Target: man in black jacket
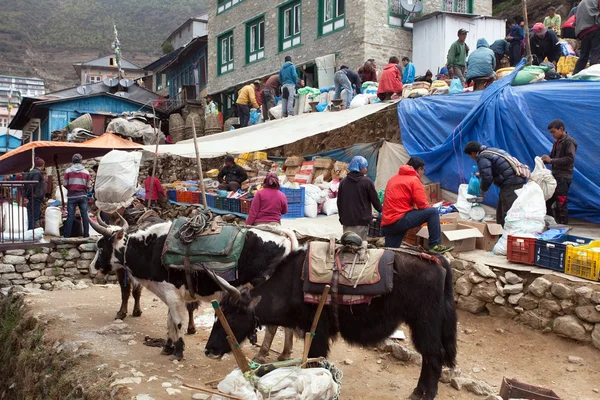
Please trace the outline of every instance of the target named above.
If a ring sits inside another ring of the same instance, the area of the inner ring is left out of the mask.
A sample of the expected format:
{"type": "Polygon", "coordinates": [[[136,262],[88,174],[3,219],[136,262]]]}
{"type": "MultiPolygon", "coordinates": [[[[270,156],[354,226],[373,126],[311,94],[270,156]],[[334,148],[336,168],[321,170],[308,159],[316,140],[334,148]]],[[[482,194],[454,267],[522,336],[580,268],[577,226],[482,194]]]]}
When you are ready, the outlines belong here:
{"type": "Polygon", "coordinates": [[[217,178],[220,183],[218,188],[222,190],[235,191],[239,190],[241,188],[241,184],[247,179],[247,174],[244,168],[236,164],[232,156],[227,156],[225,159],[225,165],[220,171],[217,178]]]}
{"type": "Polygon", "coordinates": [[[577,143],[565,130],[565,126],[563,121],[559,119],[552,120],[547,128],[555,140],[550,155],[543,155],[541,161],[552,166],[552,173],[556,180],[557,186],[554,194],[547,202],[547,214],[554,217],[557,223],[562,224],[568,224],[568,193],[573,177],[575,155],[577,148],[577,143]]]}
{"type": "Polygon", "coordinates": [[[44,175],[41,170],[44,168],[45,164],[44,160],[37,156],[34,161],[34,166],[24,177],[24,181],[35,181],[36,184],[27,185],[24,190],[25,201],[27,205],[28,215],[28,230],[31,230],[35,228],[37,222],[41,220],[41,207],[46,191],[46,184],[44,175]]]}
{"type": "Polygon", "coordinates": [[[533,28],[530,37],[531,51],[534,57],[534,64],[538,65],[543,62],[547,57],[549,62],[553,63],[557,63],[562,55],[562,52],[557,35],[553,30],[549,30],[541,23],[536,23],[533,28]]]}
{"type": "Polygon", "coordinates": [[[365,175],[367,171],[368,163],[364,157],[360,156],[355,156],[351,161],[348,167],[349,173],[340,183],[338,191],[337,203],[340,222],[343,226],[344,233],[350,231],[359,235],[363,240],[367,240],[368,230],[368,226],[372,219],[372,211],[371,206],[379,212],[383,210],[375,188],[373,182],[365,175]]]}
{"type": "Polygon", "coordinates": [[[466,146],[464,152],[477,162],[479,172],[481,181],[481,191],[483,196],[494,183],[500,190],[496,214],[496,219],[498,224],[504,226],[505,218],[508,211],[518,197],[515,191],[521,188],[526,182],[525,178],[518,175],[514,163],[517,161],[505,151],[497,148],[489,148],[475,141],[470,141],[466,146]]]}

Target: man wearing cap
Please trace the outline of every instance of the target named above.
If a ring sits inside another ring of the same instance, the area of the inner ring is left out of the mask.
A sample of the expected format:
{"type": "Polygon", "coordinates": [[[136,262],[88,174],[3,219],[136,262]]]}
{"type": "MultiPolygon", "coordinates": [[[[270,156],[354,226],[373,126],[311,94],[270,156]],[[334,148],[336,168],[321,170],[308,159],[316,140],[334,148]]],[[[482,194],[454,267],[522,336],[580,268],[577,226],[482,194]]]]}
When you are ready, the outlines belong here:
{"type": "Polygon", "coordinates": [[[217,178],[220,184],[218,188],[222,190],[235,191],[239,190],[241,188],[241,184],[247,179],[247,174],[244,168],[236,164],[234,158],[231,156],[226,156],[225,161],[225,165],[220,171],[217,178]]]}
{"type": "Polygon", "coordinates": [[[383,210],[373,182],[366,176],[368,164],[367,160],[361,156],[354,156],[348,167],[349,173],[340,183],[338,192],[337,203],[340,223],[342,224],[344,233],[349,231],[357,234],[361,237],[363,241],[367,239],[368,231],[368,226],[372,219],[372,207],[379,212],[383,210]]]}
{"type": "Polygon", "coordinates": [[[600,63],[600,5],[598,0],[582,0],[578,7],[576,15],[576,26],[575,33],[577,38],[581,40],[580,56],[576,64],[573,74],[574,75],[585,69],[589,59],[590,66],[600,63]]]}
{"type": "Polygon", "coordinates": [[[250,117],[250,106],[258,110],[260,107],[256,99],[255,93],[260,87],[260,81],[256,81],[251,84],[246,85],[239,90],[238,94],[238,98],[236,101],[240,123],[240,127],[244,127],[248,126],[249,121],[250,117]]]}
{"type": "Polygon", "coordinates": [[[547,29],[542,23],[536,23],[533,27],[533,35],[531,35],[530,40],[531,52],[534,57],[533,64],[538,65],[544,61],[546,57],[548,61],[556,64],[559,60],[562,54],[561,48],[556,33],[552,30],[547,29]]]}
{"type": "Polygon", "coordinates": [[[450,48],[447,57],[447,66],[451,78],[459,78],[462,84],[465,85],[465,79],[466,59],[470,48],[465,43],[468,31],[462,28],[458,30],[458,40],[453,43],[450,48]]]}
{"type": "Polygon", "coordinates": [[[46,183],[44,174],[42,171],[45,165],[44,159],[36,157],[34,161],[34,166],[24,177],[24,181],[35,181],[36,184],[27,185],[24,189],[24,200],[27,206],[28,216],[28,229],[31,230],[35,228],[36,224],[41,218],[41,207],[46,191],[46,183]]]}
{"type": "Polygon", "coordinates": [[[206,103],[205,112],[205,116],[218,114],[218,110],[216,105],[209,94],[205,97],[206,103]]]}
{"type": "Polygon", "coordinates": [[[75,208],[78,207],[83,224],[83,229],[84,237],[89,237],[89,225],[88,210],[87,193],[91,186],[91,178],[89,173],[82,164],[82,156],[79,154],[74,154],[72,158],[72,166],[66,170],[63,180],[64,184],[68,191],[67,196],[67,209],[68,215],[64,230],[64,238],[70,238],[75,217],[75,208]]]}

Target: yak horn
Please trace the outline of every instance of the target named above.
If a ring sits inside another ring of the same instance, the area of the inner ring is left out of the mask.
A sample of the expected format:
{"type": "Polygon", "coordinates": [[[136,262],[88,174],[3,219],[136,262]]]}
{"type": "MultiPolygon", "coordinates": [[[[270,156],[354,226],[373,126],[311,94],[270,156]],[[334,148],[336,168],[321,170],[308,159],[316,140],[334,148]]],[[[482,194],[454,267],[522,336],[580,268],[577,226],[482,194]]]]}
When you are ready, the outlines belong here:
{"type": "Polygon", "coordinates": [[[117,213],[122,221],[123,225],[122,226],[123,233],[124,232],[126,233],[129,228],[129,224],[128,223],[121,214],[117,213]]]}
{"type": "Polygon", "coordinates": [[[103,220],[101,216],[101,212],[99,212],[96,214],[96,218],[97,220],[99,225],[103,227],[108,228],[109,226],[103,220]]]}
{"type": "Polygon", "coordinates": [[[241,292],[224,279],[216,274],[215,272],[205,267],[203,268],[213,280],[220,286],[222,290],[227,292],[231,295],[230,301],[231,299],[232,304],[236,304],[239,300],[241,296],[241,292]]]}
{"type": "MultiPolygon", "coordinates": [[[[90,218],[89,221],[90,224],[95,231],[103,235],[104,236],[111,236],[113,232],[109,229],[100,225],[100,224],[94,221],[90,218]]],[[[100,217],[95,217],[99,220],[100,220],[100,217]]]]}

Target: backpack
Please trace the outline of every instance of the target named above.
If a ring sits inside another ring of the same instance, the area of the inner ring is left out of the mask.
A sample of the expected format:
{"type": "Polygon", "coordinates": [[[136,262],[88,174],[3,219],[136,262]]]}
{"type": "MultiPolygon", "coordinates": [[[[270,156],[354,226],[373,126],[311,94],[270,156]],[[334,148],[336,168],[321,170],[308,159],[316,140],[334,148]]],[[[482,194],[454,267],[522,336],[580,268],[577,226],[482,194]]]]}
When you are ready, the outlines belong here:
{"type": "Polygon", "coordinates": [[[506,160],[512,168],[516,176],[521,177],[527,180],[531,179],[531,172],[529,166],[521,163],[519,160],[514,157],[507,154],[502,154],[498,152],[492,150],[486,149],[480,152],[482,153],[486,153],[498,156],[506,160]]]}

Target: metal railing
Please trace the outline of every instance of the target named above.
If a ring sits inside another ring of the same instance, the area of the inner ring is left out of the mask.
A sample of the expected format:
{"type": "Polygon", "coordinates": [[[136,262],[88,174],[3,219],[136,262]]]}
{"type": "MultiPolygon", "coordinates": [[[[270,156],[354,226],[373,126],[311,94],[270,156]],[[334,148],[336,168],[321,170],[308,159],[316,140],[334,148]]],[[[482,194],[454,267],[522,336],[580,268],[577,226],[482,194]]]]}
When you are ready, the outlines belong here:
{"type": "Polygon", "coordinates": [[[0,222],[0,251],[4,250],[17,248],[21,244],[25,245],[32,244],[37,242],[33,231],[29,230],[29,221],[34,218],[34,200],[33,195],[35,187],[39,182],[33,181],[0,181],[0,203],[1,207],[0,222]],[[25,191],[32,193],[25,199],[25,191]],[[26,207],[29,202],[31,207],[26,207]]]}

